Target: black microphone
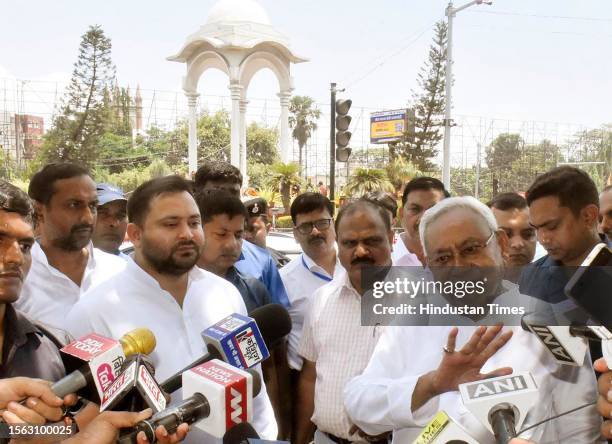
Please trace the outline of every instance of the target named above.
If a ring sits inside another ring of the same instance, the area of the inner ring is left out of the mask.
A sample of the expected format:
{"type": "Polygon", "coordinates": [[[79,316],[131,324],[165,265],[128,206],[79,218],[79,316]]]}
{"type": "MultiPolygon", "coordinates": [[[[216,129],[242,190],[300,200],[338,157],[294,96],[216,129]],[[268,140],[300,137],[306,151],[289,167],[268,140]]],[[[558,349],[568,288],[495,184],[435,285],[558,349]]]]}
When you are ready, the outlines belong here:
{"type": "Polygon", "coordinates": [[[244,422],[246,423],[241,423],[231,428],[227,431],[223,437],[223,444],[248,444],[248,439],[253,438],[257,439],[259,436],[251,424],[244,422]]]}
{"type": "Polygon", "coordinates": [[[135,444],[138,432],[144,432],[151,443],[156,443],[155,430],[162,424],[170,434],[174,433],[181,423],[193,424],[197,422],[196,427],[213,436],[222,438],[226,432],[227,428],[244,421],[250,421],[252,417],[252,400],[260,391],[262,387],[259,373],[252,369],[243,370],[237,369],[222,361],[216,361],[208,362],[188,371],[189,396],[176,405],[153,415],[150,419],[139,422],[134,428],[126,430],[119,439],[119,444],[135,444]]]}
{"type": "MultiPolygon", "coordinates": [[[[250,317],[254,319],[258,330],[265,345],[268,349],[273,348],[291,331],[291,319],[286,309],[281,304],[267,304],[252,311],[250,317]]],[[[172,393],[182,387],[182,374],[186,371],[201,364],[214,359],[218,359],[228,362],[228,356],[222,348],[207,343],[208,354],[202,356],[161,383],[160,386],[165,392],[172,393]]],[[[243,331],[242,326],[238,325],[233,327],[227,336],[234,338],[241,336],[243,331]]],[[[244,317],[240,315],[231,315],[238,317],[244,317]]]]}

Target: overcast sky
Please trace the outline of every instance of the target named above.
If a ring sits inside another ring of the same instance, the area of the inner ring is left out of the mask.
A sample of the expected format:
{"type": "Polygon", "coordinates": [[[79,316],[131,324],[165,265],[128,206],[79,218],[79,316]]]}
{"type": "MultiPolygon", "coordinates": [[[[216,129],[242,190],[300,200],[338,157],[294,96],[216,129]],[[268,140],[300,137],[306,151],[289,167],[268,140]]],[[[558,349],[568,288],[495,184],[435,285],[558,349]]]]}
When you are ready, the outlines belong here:
{"type": "MultiPolygon", "coordinates": [[[[611,120],[612,84],[612,3],[608,0],[496,0],[492,6],[475,6],[458,14],[454,41],[455,69],[454,112],[459,114],[530,120],[557,121],[595,126],[611,120]]],[[[311,61],[294,67],[295,93],[309,95],[324,103],[328,101],[329,81],[335,81],[346,88],[355,105],[385,109],[404,106],[410,98],[418,70],[425,60],[434,22],[442,18],[446,2],[441,0],[322,1],[260,0],[276,27],[290,38],[293,50],[311,61]]],[[[25,79],[63,80],[69,77],[81,36],[89,24],[100,24],[111,39],[118,78],[122,84],[139,84],[148,89],[179,90],[184,66],[164,59],[178,51],[187,35],[203,24],[214,1],[109,0],[102,2],[84,2],[80,0],[30,0],[26,2],[4,2],[0,19],[0,77],[13,76],[25,79]]],[[[274,98],[278,86],[271,72],[262,72],[255,78],[249,91],[251,97],[274,98]]],[[[200,82],[200,93],[227,95],[227,81],[221,73],[209,71],[200,82]]]]}

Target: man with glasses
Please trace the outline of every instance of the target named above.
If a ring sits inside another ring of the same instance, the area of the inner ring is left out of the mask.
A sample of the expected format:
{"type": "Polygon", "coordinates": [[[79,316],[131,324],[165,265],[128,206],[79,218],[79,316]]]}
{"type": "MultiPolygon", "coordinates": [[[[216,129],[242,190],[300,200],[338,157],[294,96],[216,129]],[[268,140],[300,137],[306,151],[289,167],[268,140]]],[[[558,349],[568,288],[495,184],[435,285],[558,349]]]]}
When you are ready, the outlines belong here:
{"type": "MultiPolygon", "coordinates": [[[[496,324],[496,318],[489,314],[484,316],[447,316],[446,321],[426,326],[410,326],[387,328],[382,335],[365,370],[345,386],[344,397],[345,407],[351,420],[365,432],[375,434],[393,430],[393,443],[411,443],[438,411],[443,410],[466,430],[479,443],[495,443],[493,435],[466,408],[457,389],[460,384],[518,372],[530,372],[539,390],[537,404],[529,411],[524,428],[584,404],[594,403],[597,398],[595,381],[590,364],[579,367],[558,365],[550,353],[533,334],[526,332],[519,325],[484,327],[496,324]]],[[[440,276],[450,272],[449,280],[470,279],[464,272],[486,271],[485,300],[475,295],[465,295],[458,301],[454,293],[443,297],[449,305],[464,304],[481,307],[484,303],[510,304],[521,297],[515,285],[503,279],[504,257],[508,248],[507,235],[498,226],[490,209],[473,197],[457,197],[444,200],[424,213],[419,229],[427,263],[436,281],[443,281],[440,276]]],[[[546,422],[519,435],[537,442],[597,442],[601,421],[593,404],[564,417],[562,421],[546,422]]]]}
{"type": "Polygon", "coordinates": [[[305,313],[309,305],[310,300],[315,291],[341,274],[344,270],[337,257],[335,245],[336,234],[332,223],[334,214],[334,205],[329,199],[320,193],[308,192],[298,196],[292,203],[290,211],[294,226],[293,233],[296,240],[301,246],[303,253],[281,269],[280,274],[291,304],[289,311],[292,321],[292,330],[288,339],[288,359],[290,368],[294,371],[294,379],[302,367],[302,360],[297,351],[301,336],[305,313]]]}

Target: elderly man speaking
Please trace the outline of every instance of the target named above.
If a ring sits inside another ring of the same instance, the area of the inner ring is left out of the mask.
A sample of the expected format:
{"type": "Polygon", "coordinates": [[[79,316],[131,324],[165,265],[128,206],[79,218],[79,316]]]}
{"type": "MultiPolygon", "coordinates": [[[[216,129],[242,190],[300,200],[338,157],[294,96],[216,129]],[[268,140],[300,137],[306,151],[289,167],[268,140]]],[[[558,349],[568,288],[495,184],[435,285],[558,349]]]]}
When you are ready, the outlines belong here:
{"type": "MultiPolygon", "coordinates": [[[[458,390],[459,384],[517,372],[531,372],[538,387],[537,401],[526,417],[524,428],[597,399],[596,386],[591,364],[581,367],[559,366],[537,338],[519,327],[479,326],[473,325],[455,326],[412,326],[387,328],[381,337],[366,370],[347,384],[344,394],[346,410],[352,421],[366,433],[374,435],[393,429],[393,444],[412,442],[438,411],[443,410],[480,443],[495,443],[494,436],[465,408],[458,390]]],[[[472,197],[447,198],[427,211],[420,224],[420,235],[428,265],[436,279],[441,267],[460,267],[481,268],[487,272],[487,278],[503,272],[503,259],[508,243],[505,233],[499,229],[490,209],[472,197]]],[[[519,435],[540,443],[564,442],[589,443],[597,441],[601,421],[593,405],[556,420],[546,422],[519,435]]],[[[518,293],[514,285],[500,278],[487,284],[496,300],[518,293]]]]}

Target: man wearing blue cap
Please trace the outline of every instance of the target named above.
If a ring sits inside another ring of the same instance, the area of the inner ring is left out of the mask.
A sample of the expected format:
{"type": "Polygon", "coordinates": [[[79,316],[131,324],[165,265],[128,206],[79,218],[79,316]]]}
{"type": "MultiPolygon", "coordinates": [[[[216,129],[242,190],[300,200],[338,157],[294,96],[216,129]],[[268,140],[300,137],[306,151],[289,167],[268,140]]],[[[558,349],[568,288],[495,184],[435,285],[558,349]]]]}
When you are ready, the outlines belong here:
{"type": "Polygon", "coordinates": [[[93,235],[93,243],[95,247],[108,253],[123,257],[127,257],[119,249],[124,240],[127,228],[127,200],[124,195],[123,190],[118,187],[104,183],[97,185],[98,206],[97,209],[97,219],[93,235]]]}

